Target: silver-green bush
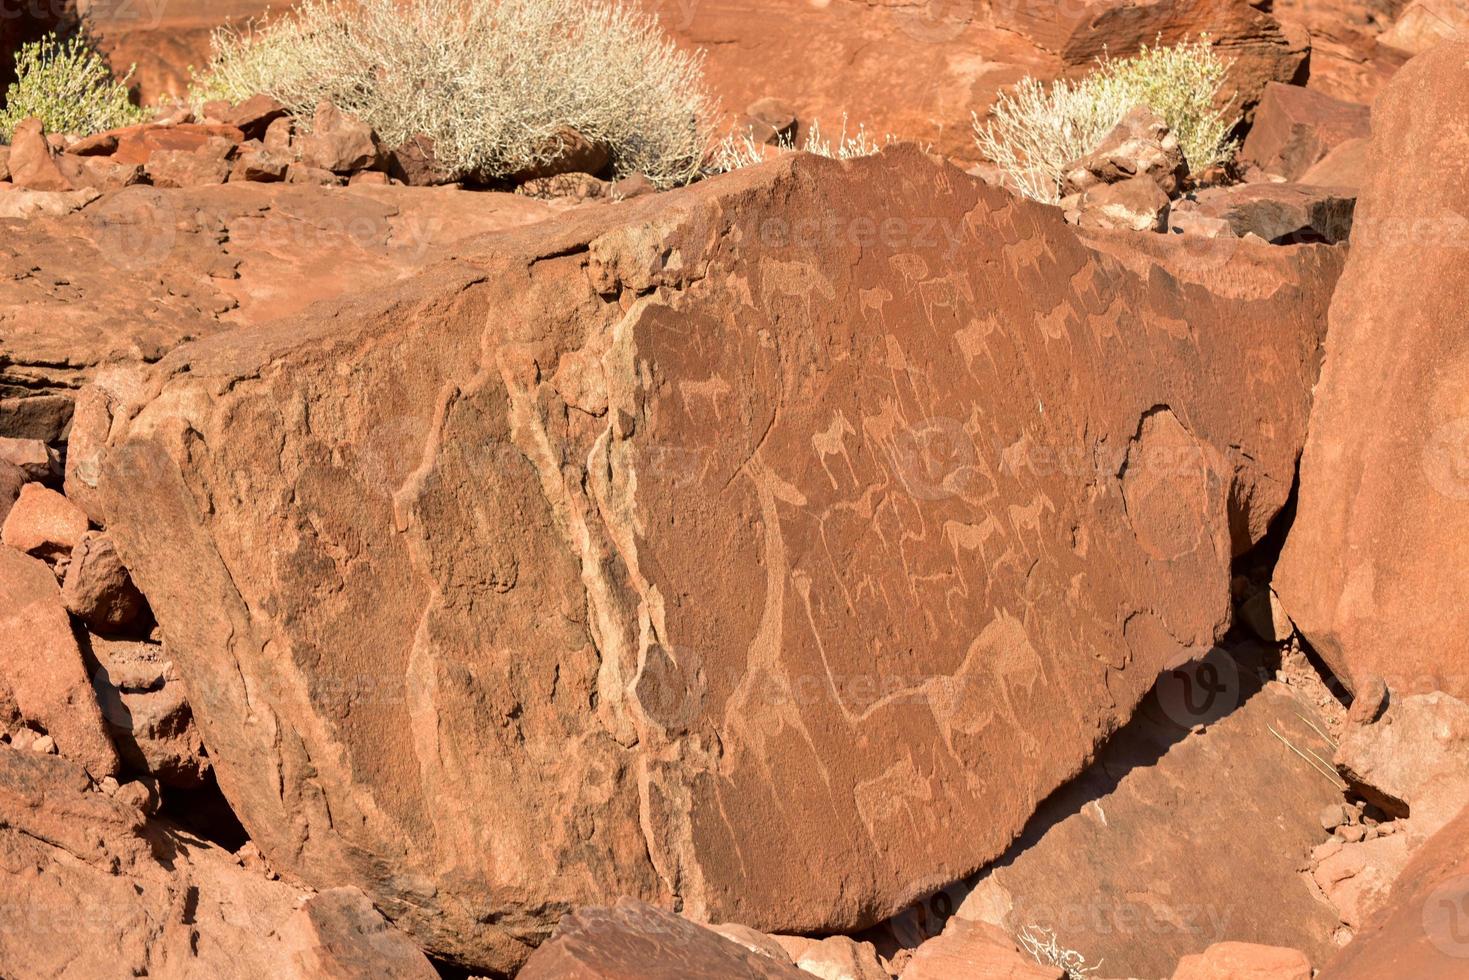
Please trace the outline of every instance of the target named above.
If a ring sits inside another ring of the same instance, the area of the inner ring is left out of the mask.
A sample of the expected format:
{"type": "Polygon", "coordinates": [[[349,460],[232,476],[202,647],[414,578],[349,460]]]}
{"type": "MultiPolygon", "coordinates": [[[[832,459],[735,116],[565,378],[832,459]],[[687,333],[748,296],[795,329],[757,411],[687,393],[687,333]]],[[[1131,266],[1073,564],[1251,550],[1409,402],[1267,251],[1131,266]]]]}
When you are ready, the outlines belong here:
{"type": "Polygon", "coordinates": [[[9,86],[0,115],[0,141],[9,142],[17,125],[29,117],[39,117],[48,132],[87,135],[139,122],[146,117],[146,112],[131,103],[127,83],[131,73],[120,82],[115,81],[105,62],[84,37],[76,36],[62,42],[53,33],[34,43],[23,45],[15,59],[16,80],[9,86]]]}
{"type": "Polygon", "coordinates": [[[611,147],[619,174],[643,173],[661,187],[686,182],[697,176],[709,141],[707,126],[713,108],[703,86],[701,57],[679,51],[659,29],[656,18],[606,0],[303,0],[290,15],[267,26],[217,31],[210,64],[196,76],[192,98],[240,100],[260,92],[277,99],[307,124],[317,103],[327,100],[368,122],[390,146],[423,134],[433,139],[437,164],[454,177],[499,177],[531,169],[555,151],[555,134],[565,126],[611,147]]]}
{"type": "Polygon", "coordinates": [[[1048,203],[1057,202],[1064,166],[1093,149],[1129,110],[1140,104],[1149,106],[1165,120],[1178,140],[1190,170],[1196,173],[1230,158],[1235,150],[1228,137],[1235,121],[1215,105],[1230,64],[1219,57],[1205,37],[1173,47],[1143,47],[1138,55],[1125,59],[1102,59],[1094,72],[1075,82],[1059,80],[1048,87],[1034,78],[1023,79],[1013,93],[1002,93],[987,124],[975,120],[976,140],[982,151],[1024,195],[1048,203]]]}

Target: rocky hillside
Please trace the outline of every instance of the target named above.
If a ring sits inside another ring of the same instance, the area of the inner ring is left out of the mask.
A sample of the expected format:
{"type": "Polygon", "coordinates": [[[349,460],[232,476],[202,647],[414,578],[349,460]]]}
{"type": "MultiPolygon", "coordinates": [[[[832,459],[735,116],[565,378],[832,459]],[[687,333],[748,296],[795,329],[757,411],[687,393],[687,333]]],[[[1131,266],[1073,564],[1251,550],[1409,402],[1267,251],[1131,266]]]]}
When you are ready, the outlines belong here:
{"type": "Polygon", "coordinates": [[[713,1],[661,13],[671,59],[698,48],[717,107],[705,157],[679,181],[634,166],[647,144],[568,114],[517,157],[474,156],[441,115],[412,137],[369,91],[299,105],[289,84],[237,98],[184,98],[222,18],[260,15],[254,4],[171,6],[143,24],[110,9],[78,9],[129,98],[109,125],[76,126],[20,83],[8,93],[0,158],[0,850],[2,977],[670,978],[1307,980],[1469,976],[1459,913],[1469,895],[1469,687],[1460,668],[1469,487],[1465,271],[1469,56],[1453,7],[1089,1],[1060,8],[772,3],[767,10],[713,1]],[[1105,124],[1042,173],[993,150],[1023,100],[1074,91],[1105,124]],[[831,145],[819,138],[849,112],[889,138],[831,145]],[[1184,95],[1164,52],[1211,82],[1184,95]],[[1124,60],[1111,90],[1091,75],[1101,54],[1124,60]]]}

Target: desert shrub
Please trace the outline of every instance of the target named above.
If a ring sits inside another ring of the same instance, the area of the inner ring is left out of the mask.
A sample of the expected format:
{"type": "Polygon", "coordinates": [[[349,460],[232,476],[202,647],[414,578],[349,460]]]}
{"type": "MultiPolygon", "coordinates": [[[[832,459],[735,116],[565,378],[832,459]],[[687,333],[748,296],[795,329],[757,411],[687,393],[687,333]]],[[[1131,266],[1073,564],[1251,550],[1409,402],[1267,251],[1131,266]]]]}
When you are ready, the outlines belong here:
{"type": "Polygon", "coordinates": [[[1102,961],[1089,966],[1082,954],[1077,951],[1063,947],[1053,931],[1038,926],[1026,926],[1017,937],[1018,944],[1041,965],[1059,967],[1063,972],[1067,980],[1090,980],[1090,976],[1100,968],[1102,961]]]}
{"type": "Polygon", "coordinates": [[[437,163],[454,177],[498,178],[533,167],[555,151],[555,134],[565,126],[611,146],[619,174],[642,173],[663,187],[696,177],[708,142],[706,123],[712,108],[703,86],[701,57],[679,51],[657,26],[656,18],[605,0],[306,0],[290,15],[266,25],[222,29],[214,34],[212,60],[195,78],[192,98],[240,100],[260,92],[275,98],[306,123],[319,101],[328,100],[369,123],[389,145],[399,145],[420,134],[433,138],[437,163]]]}
{"type": "Polygon", "coordinates": [[[983,151],[1026,196],[1048,203],[1057,202],[1064,165],[1092,150],[1130,109],[1140,104],[1149,106],[1165,120],[1176,137],[1191,171],[1197,172],[1228,159],[1235,149],[1228,137],[1234,121],[1215,102],[1231,63],[1218,57],[1206,37],[1172,47],[1144,46],[1136,56],[1124,59],[1101,59],[1096,70],[1078,81],[1058,80],[1048,88],[1035,78],[1024,78],[1012,93],[1002,93],[987,124],[975,120],[976,140],[983,151]]]}
{"type": "MultiPolygon", "coordinates": [[[[798,145],[788,137],[782,135],[774,146],[781,152],[805,152],[835,159],[849,159],[873,155],[897,141],[893,135],[887,134],[880,141],[868,135],[864,124],[859,124],[856,130],[849,134],[847,120],[844,115],[841,130],[834,142],[822,133],[818,121],[813,121],[805,137],[798,145]]],[[[715,148],[710,169],[715,172],[726,172],[762,162],[766,159],[763,148],[747,132],[741,135],[728,134],[715,148]]]]}
{"type": "Polygon", "coordinates": [[[15,59],[16,81],[9,86],[0,115],[0,141],[9,142],[17,125],[29,117],[39,117],[48,132],[87,135],[143,121],[145,111],[131,103],[127,84],[132,72],[120,82],[115,81],[106,63],[85,37],[75,36],[63,41],[51,34],[36,42],[23,45],[15,59]]]}

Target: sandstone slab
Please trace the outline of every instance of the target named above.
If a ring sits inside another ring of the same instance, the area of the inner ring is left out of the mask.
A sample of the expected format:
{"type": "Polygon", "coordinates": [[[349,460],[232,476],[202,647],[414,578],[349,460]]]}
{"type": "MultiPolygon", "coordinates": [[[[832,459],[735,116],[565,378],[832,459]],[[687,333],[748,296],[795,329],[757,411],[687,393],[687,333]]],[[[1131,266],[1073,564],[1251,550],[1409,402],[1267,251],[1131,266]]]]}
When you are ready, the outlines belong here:
{"type": "Polygon", "coordinates": [[[1310,242],[1345,243],[1350,235],[1357,193],[1350,188],[1290,183],[1261,182],[1203,189],[1185,206],[1206,217],[1222,219],[1228,223],[1234,235],[1241,237],[1251,233],[1274,244],[1292,244],[1310,242]]]}
{"type": "Polygon", "coordinates": [[[521,980],[754,980],[798,980],[810,976],[792,965],[751,950],[707,928],[641,902],[625,898],[612,907],[580,909],[563,917],[553,938],[536,951],[517,976],[521,980]]]}
{"type": "Polygon", "coordinates": [[[1290,180],[1297,180],[1338,145],[1348,140],[1366,138],[1370,132],[1370,108],[1366,105],[1344,101],[1304,87],[1273,83],[1266,88],[1249,133],[1240,149],[1239,159],[1290,180]]]}
{"type": "Polygon", "coordinates": [[[1469,698],[1469,673],[1464,666],[1463,639],[1469,629],[1469,563],[1464,556],[1469,537],[1469,338],[1457,324],[1469,305],[1469,221],[1461,204],[1469,195],[1469,172],[1460,163],[1469,123],[1462,94],[1469,85],[1469,43],[1447,43],[1409,62],[1383,91],[1374,107],[1368,174],[1355,211],[1350,259],[1332,303],[1325,363],[1301,467],[1300,505],[1276,572],[1275,589],[1295,625],[1352,690],[1376,675],[1396,694],[1440,690],[1469,698]]]}
{"type": "Polygon", "coordinates": [[[1154,236],[1078,237],[1053,209],[1021,201],[907,147],[851,164],[803,156],[493,237],[414,281],[302,316],[210,338],[168,355],[109,421],[96,488],[124,561],[163,625],[223,789],[269,860],[312,881],[354,882],[428,950],[468,966],[510,970],[549,934],[551,914],[617,893],[680,906],[688,916],[785,932],[839,932],[868,926],[1001,853],[1042,798],[1075,774],[1182,651],[1209,648],[1228,625],[1230,559],[1259,539],[1288,496],[1339,250],[1229,242],[1227,255],[1154,236]]]}
{"type": "Polygon", "coordinates": [[[244,868],[229,852],[153,820],[125,801],[127,786],[110,798],[92,787],[85,771],[63,759],[0,747],[0,879],[7,895],[0,932],[0,972],[8,977],[49,978],[137,976],[300,979],[381,977],[428,980],[436,975],[426,958],[384,923],[362,896],[316,895],[244,868]]]}
{"type": "MultiPolygon", "coordinates": [[[[240,184],[182,190],[134,186],[100,196],[88,189],[85,211],[71,206],[15,222],[0,221],[0,435],[58,441],[68,432],[76,390],[105,365],[154,361],[180,343],[239,324],[256,323],[301,310],[313,302],[377,286],[416,272],[465,237],[541,219],[554,212],[547,204],[514,195],[391,187],[357,189],[330,195],[314,188],[240,184]]],[[[19,191],[0,196],[0,214],[5,203],[19,191]]]]}
{"type": "Polygon", "coordinates": [[[1455,980],[1465,975],[1465,965],[1469,960],[1469,936],[1464,929],[1464,913],[1469,904],[1469,811],[1464,811],[1432,837],[1408,864],[1399,877],[1386,903],[1365,925],[1356,938],[1323,968],[1319,980],[1377,980],[1384,977],[1411,977],[1415,980],[1455,980]]]}
{"type": "Polygon", "coordinates": [[[1325,837],[1318,820],[1321,808],[1342,798],[1338,784],[1289,747],[1330,761],[1332,748],[1315,729],[1326,727],[1284,684],[1257,680],[1258,650],[1242,662],[1222,647],[1200,662],[1166,675],[1129,725],[1114,736],[1089,770],[1048,799],[1012,850],[983,875],[959,907],[958,916],[999,926],[1014,936],[1029,927],[1046,928],[1109,976],[1165,976],[1182,957],[1203,953],[1213,944],[1234,940],[1301,948],[1320,961],[1333,951],[1337,917],[1311,891],[1296,866],[1325,837]]]}
{"type": "Polygon", "coordinates": [[[0,653],[0,687],[7,690],[21,717],[51,736],[60,754],[74,760],[97,780],[116,772],[118,762],[115,750],[104,729],[100,713],[54,577],[44,562],[0,545],[0,653]]]}

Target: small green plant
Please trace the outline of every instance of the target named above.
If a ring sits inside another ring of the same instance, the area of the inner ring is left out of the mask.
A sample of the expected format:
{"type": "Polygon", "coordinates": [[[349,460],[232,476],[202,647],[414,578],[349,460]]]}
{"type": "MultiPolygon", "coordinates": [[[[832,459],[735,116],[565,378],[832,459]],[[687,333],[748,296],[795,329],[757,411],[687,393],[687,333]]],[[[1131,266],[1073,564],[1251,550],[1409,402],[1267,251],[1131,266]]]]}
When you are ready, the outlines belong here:
{"type": "Polygon", "coordinates": [[[436,163],[452,177],[499,178],[533,168],[556,152],[556,134],[566,127],[611,148],[618,174],[642,173],[660,187],[684,183],[698,177],[710,136],[706,126],[714,108],[703,86],[701,57],[678,50],[659,28],[656,18],[611,0],[301,0],[288,15],[264,25],[220,29],[214,36],[212,60],[193,80],[191,99],[238,101],[260,92],[276,99],[308,126],[317,103],[328,100],[371,125],[390,147],[424,135],[433,139],[436,163]]]}
{"type": "Polygon", "coordinates": [[[29,117],[39,117],[48,132],[87,135],[139,122],[146,118],[146,112],[131,103],[127,84],[131,77],[131,70],[121,82],[115,81],[104,60],[83,36],[73,36],[63,42],[52,33],[35,42],[23,45],[15,59],[16,81],[9,86],[0,115],[0,141],[9,142],[17,125],[29,117]]]}
{"type": "Polygon", "coordinates": [[[1026,926],[1017,937],[1020,946],[1039,963],[1060,968],[1065,974],[1067,980],[1089,980],[1088,975],[1098,970],[1102,964],[1088,965],[1081,953],[1061,946],[1054,931],[1036,926],[1026,926]]]}
{"type": "Polygon", "coordinates": [[[1018,84],[1013,93],[1001,93],[988,122],[973,121],[979,147],[1024,195],[1050,204],[1058,200],[1064,166],[1093,149],[1132,107],[1146,104],[1162,117],[1178,140],[1190,170],[1196,173],[1232,157],[1235,147],[1228,137],[1235,121],[1215,105],[1231,63],[1217,56],[1206,35],[1172,47],[1144,46],[1137,55],[1124,59],[1101,58],[1095,71],[1077,81],[1058,80],[1049,87],[1029,76],[1018,84]]]}
{"type": "MultiPolygon", "coordinates": [[[[834,142],[821,132],[819,121],[813,121],[805,137],[798,146],[789,136],[781,135],[774,145],[779,152],[805,152],[835,159],[850,159],[873,155],[897,141],[893,135],[887,133],[880,142],[868,135],[864,124],[859,124],[856,130],[848,134],[848,120],[844,115],[841,130],[834,142]]],[[[713,154],[711,170],[716,173],[723,173],[762,162],[766,159],[764,147],[747,132],[740,136],[729,134],[716,146],[713,154]]]]}

